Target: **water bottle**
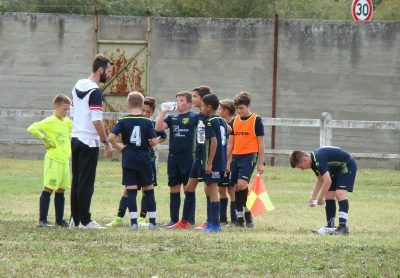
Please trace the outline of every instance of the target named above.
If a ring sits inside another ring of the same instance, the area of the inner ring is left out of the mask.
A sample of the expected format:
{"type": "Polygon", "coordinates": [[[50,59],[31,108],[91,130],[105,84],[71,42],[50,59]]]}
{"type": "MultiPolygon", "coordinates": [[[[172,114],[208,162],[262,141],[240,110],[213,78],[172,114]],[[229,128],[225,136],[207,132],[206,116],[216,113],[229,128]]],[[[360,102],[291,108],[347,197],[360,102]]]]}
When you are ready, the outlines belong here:
{"type": "Polygon", "coordinates": [[[204,144],[205,140],[205,126],[203,122],[203,121],[200,120],[197,127],[197,142],[200,144],[204,144]]]}
{"type": "Polygon", "coordinates": [[[161,104],[161,110],[164,111],[172,111],[176,109],[176,102],[165,102],[161,104]]]}

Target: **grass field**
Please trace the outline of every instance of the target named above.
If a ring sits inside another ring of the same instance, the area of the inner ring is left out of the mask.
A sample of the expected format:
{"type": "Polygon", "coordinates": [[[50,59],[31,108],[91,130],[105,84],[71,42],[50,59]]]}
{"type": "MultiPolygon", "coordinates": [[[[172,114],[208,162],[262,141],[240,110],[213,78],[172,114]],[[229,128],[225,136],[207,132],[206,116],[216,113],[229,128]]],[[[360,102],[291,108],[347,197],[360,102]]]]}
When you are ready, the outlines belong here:
{"type": "MultiPolygon", "coordinates": [[[[271,199],[276,207],[275,211],[265,213],[255,220],[255,229],[224,228],[220,234],[208,234],[192,231],[171,231],[162,229],[158,231],[139,230],[133,233],[127,226],[115,229],[95,230],[36,228],[38,213],[38,202],[41,189],[42,160],[14,160],[0,159],[0,277],[52,277],[63,276],[86,277],[223,277],[400,277],[400,170],[359,169],[354,193],[350,195],[350,235],[346,237],[313,235],[310,230],[324,225],[324,207],[308,208],[306,204],[314,179],[312,172],[304,172],[283,167],[267,167],[264,179],[271,199]]],[[[92,201],[92,217],[99,223],[106,224],[114,217],[122,189],[120,185],[120,162],[99,162],[95,194],[92,201]]],[[[166,185],[165,165],[161,165],[159,176],[159,185],[156,190],[159,222],[166,222],[168,218],[168,189],[166,185]]],[[[199,185],[197,197],[197,222],[201,223],[205,217],[203,185],[199,185]]],[[[52,203],[49,218],[53,221],[54,210],[52,203]]],[[[66,210],[68,216],[69,208],[68,204],[66,210]]]]}

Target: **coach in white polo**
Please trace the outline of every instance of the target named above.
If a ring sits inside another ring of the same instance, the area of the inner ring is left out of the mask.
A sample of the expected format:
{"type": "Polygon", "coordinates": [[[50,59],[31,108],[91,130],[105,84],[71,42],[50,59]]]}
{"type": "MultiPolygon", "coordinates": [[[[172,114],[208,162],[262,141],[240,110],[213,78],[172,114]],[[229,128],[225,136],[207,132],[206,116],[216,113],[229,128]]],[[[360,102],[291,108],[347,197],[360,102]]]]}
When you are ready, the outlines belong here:
{"type": "Polygon", "coordinates": [[[100,225],[91,219],[90,208],[91,201],[94,190],[94,186],[100,143],[104,145],[106,156],[111,158],[112,154],[112,147],[108,142],[104,127],[102,123],[103,99],[103,94],[97,83],[105,83],[111,72],[112,68],[112,63],[110,59],[103,55],[99,54],[95,56],[92,65],[92,73],[89,78],[78,80],[72,91],[73,106],[71,110],[71,116],[73,119],[73,131],[71,143],[72,153],[72,174],[71,197],[71,217],[70,228],[74,227],[85,228],[101,228],[100,225]]]}

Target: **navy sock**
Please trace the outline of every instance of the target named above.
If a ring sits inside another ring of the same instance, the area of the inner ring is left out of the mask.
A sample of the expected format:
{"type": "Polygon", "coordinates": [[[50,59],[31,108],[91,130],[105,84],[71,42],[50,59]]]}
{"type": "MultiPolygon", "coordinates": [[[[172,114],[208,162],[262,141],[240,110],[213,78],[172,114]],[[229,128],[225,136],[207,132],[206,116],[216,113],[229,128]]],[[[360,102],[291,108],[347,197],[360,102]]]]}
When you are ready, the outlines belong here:
{"type": "MultiPolygon", "coordinates": [[[[141,202],[141,206],[140,217],[145,218],[146,218],[147,211],[148,211],[146,198],[148,197],[146,195],[148,191],[144,191],[142,197],[141,202]]],[[[153,191],[153,196],[154,194],[154,189],[153,191]]]]}
{"type": "Polygon", "coordinates": [[[242,202],[241,195],[240,191],[235,191],[235,201],[236,205],[237,219],[238,222],[243,223],[244,221],[243,203],[242,202]]]}
{"type": "Polygon", "coordinates": [[[245,190],[240,190],[241,199],[242,203],[243,206],[246,207],[247,198],[248,192],[248,188],[243,189],[245,190]]]}
{"type": "Polygon", "coordinates": [[[39,206],[40,214],[39,221],[47,221],[48,211],[49,211],[50,199],[51,193],[46,191],[42,191],[40,198],[40,202],[39,206]]]}
{"type": "Polygon", "coordinates": [[[119,217],[123,218],[125,215],[126,211],[128,207],[128,197],[126,196],[122,196],[120,200],[118,211],[118,217],[119,217]]]}
{"type": "Polygon", "coordinates": [[[149,190],[145,191],[145,194],[146,198],[145,198],[147,210],[148,210],[150,224],[151,223],[155,225],[156,223],[156,202],[155,198],[154,189],[149,190]]]}
{"type": "Polygon", "coordinates": [[[227,210],[228,198],[220,198],[220,222],[227,222],[227,210]]]}
{"type": "Polygon", "coordinates": [[[130,216],[131,221],[131,225],[133,224],[137,224],[137,205],[136,203],[137,189],[128,189],[127,192],[128,192],[128,196],[127,199],[130,216]]]}
{"type": "Polygon", "coordinates": [[[231,220],[232,222],[236,222],[237,220],[236,209],[236,205],[235,201],[231,201],[230,204],[230,210],[231,220]]]}
{"type": "Polygon", "coordinates": [[[176,223],[177,222],[179,221],[179,213],[181,200],[180,196],[180,192],[176,192],[178,193],[170,193],[170,215],[171,221],[176,223]]]}
{"type": "Polygon", "coordinates": [[[211,218],[211,222],[213,226],[219,226],[220,224],[219,218],[220,212],[220,203],[219,201],[217,202],[210,202],[210,208],[211,218]]]}
{"type": "Polygon", "coordinates": [[[348,213],[349,209],[349,203],[347,199],[343,200],[338,202],[339,206],[339,225],[340,227],[344,227],[347,226],[348,213]]]}
{"type": "Polygon", "coordinates": [[[185,192],[185,197],[183,209],[183,214],[182,219],[188,221],[189,221],[190,216],[190,212],[191,212],[195,202],[195,193],[193,192],[185,192]]]}
{"type": "Polygon", "coordinates": [[[206,196],[207,206],[207,223],[212,223],[211,207],[210,202],[211,204],[210,197],[208,196],[206,196]]]}
{"type": "Polygon", "coordinates": [[[327,224],[327,228],[328,227],[332,228],[335,227],[336,208],[336,201],[334,200],[326,200],[325,203],[326,203],[325,208],[327,224]]]}
{"type": "Polygon", "coordinates": [[[196,206],[196,197],[195,192],[193,192],[194,196],[193,194],[193,203],[190,213],[189,219],[188,219],[190,223],[190,224],[194,225],[195,224],[195,220],[196,206]]]}
{"type": "Polygon", "coordinates": [[[64,216],[65,198],[64,193],[61,193],[55,192],[54,203],[55,209],[55,213],[56,223],[61,223],[63,220],[64,216]]]}

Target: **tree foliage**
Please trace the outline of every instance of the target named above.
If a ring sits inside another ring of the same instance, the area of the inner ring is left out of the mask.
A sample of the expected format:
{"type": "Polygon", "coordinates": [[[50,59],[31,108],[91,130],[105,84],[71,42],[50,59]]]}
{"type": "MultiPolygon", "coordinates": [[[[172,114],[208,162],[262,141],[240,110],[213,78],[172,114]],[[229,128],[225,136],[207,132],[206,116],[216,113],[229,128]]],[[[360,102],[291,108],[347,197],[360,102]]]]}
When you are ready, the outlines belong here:
{"type": "MultiPolygon", "coordinates": [[[[190,0],[1,0],[0,5],[0,12],[54,13],[79,14],[94,14],[95,12],[105,15],[119,15],[142,16],[148,15],[166,17],[200,17],[223,18],[273,18],[276,11],[280,18],[295,19],[316,19],[339,20],[352,20],[350,9],[352,0],[204,0],[200,1],[190,0]]],[[[373,19],[400,20],[400,5],[398,5],[398,0],[373,0],[375,9],[373,19]]]]}

